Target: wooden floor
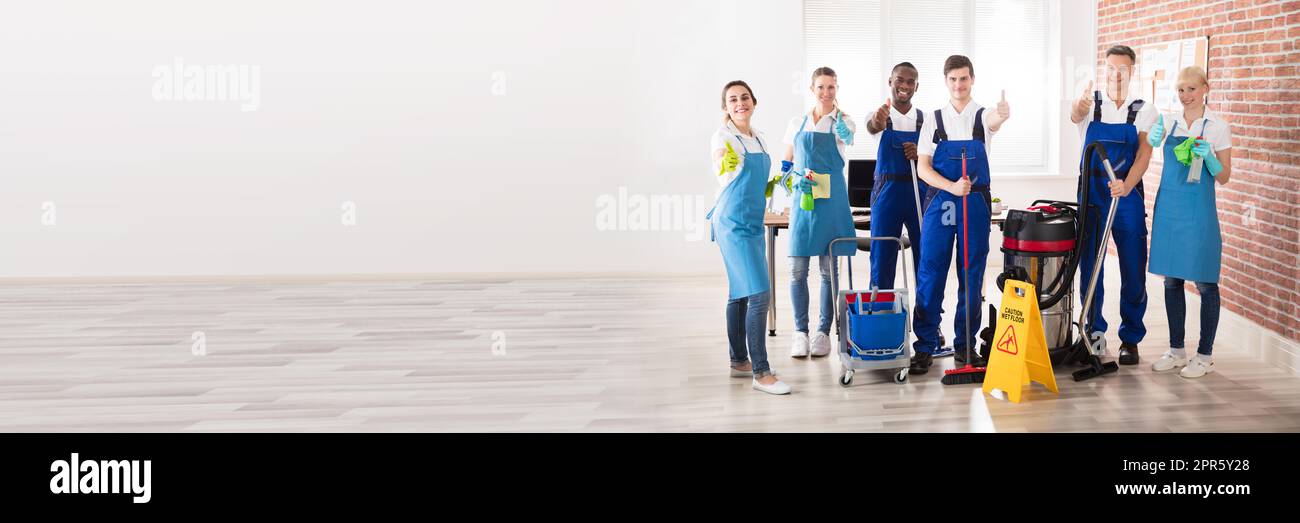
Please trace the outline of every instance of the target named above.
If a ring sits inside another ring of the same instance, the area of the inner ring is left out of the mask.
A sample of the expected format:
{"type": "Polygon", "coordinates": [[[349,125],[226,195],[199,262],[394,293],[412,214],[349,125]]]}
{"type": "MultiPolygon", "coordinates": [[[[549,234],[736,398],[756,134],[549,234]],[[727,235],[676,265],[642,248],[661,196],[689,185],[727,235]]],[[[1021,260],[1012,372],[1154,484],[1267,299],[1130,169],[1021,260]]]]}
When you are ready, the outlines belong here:
{"type": "MultiPolygon", "coordinates": [[[[853,388],[840,388],[835,358],[793,360],[788,356],[790,312],[784,277],[778,291],[780,336],[769,338],[772,366],[796,392],[780,398],[751,391],[749,379],[728,378],[726,343],[722,320],[726,282],[720,277],[459,279],[331,281],[219,281],[203,283],[0,283],[0,431],[866,431],[954,432],[977,431],[1300,431],[1300,379],[1247,355],[1224,338],[1216,349],[1217,372],[1197,381],[1150,372],[1148,365],[1168,344],[1159,280],[1152,278],[1143,366],[1079,384],[1058,370],[1059,397],[1035,386],[1019,406],[978,395],[976,386],[942,387],[938,370],[896,386],[883,374],[859,373],[853,388]],[[195,330],[205,333],[206,356],[191,354],[195,330]]],[[[1196,341],[1195,313],[1189,320],[1189,345],[1196,341]]]]}

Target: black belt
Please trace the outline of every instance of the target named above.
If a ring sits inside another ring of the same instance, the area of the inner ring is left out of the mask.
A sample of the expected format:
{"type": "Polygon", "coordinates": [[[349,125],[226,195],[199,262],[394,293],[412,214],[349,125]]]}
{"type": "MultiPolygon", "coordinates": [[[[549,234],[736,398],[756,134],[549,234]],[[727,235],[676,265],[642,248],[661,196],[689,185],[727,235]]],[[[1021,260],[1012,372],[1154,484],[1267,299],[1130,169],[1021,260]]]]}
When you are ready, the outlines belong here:
{"type": "Polygon", "coordinates": [[[911,181],[913,176],[906,174],[883,174],[885,175],[878,176],[877,179],[888,181],[911,181]]]}

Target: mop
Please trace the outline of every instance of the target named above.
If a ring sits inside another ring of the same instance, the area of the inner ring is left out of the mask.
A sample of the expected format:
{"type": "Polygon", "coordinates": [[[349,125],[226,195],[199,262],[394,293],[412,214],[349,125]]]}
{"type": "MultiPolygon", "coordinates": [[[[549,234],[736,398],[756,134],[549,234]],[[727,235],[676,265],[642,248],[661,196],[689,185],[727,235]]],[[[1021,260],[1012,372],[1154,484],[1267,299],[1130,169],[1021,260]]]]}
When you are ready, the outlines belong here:
{"type": "MultiPolygon", "coordinates": [[[[963,275],[966,310],[965,319],[965,329],[961,335],[967,341],[965,349],[966,353],[966,362],[964,367],[946,370],[941,381],[944,385],[983,383],[987,368],[972,366],[971,349],[973,341],[968,338],[970,334],[970,312],[974,306],[969,299],[969,291],[973,284],[969,277],[969,235],[967,195],[962,196],[962,233],[963,275]]],[[[969,181],[967,174],[967,158],[964,148],[961,156],[962,166],[962,179],[969,181]]]]}

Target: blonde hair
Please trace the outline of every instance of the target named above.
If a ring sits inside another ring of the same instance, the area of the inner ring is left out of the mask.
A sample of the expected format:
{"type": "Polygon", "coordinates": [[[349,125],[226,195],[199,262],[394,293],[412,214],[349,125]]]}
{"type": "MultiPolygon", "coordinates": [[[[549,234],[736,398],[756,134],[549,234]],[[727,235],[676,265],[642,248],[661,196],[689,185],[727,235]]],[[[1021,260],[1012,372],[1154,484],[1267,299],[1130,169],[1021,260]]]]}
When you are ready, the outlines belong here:
{"type": "Polygon", "coordinates": [[[1178,77],[1178,86],[1187,83],[1194,83],[1200,85],[1209,86],[1208,81],[1208,76],[1205,70],[1198,66],[1189,66],[1181,70],[1178,77]]]}

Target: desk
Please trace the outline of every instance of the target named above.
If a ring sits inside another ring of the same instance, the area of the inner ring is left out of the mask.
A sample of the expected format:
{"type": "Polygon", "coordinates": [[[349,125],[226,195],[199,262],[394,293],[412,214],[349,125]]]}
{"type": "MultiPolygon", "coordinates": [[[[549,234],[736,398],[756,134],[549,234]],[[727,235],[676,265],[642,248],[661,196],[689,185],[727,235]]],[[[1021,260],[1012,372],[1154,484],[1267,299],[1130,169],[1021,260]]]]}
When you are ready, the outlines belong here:
{"type": "MultiPolygon", "coordinates": [[[[771,289],[769,303],[769,316],[768,320],[769,336],[776,337],[776,297],[775,258],[775,241],[779,229],[788,229],[790,217],[785,214],[778,214],[767,211],[764,218],[764,225],[767,229],[767,261],[769,272],[769,285],[771,289]]],[[[870,214],[869,209],[865,215],[853,215],[855,230],[870,230],[870,214]]],[[[1005,209],[1000,209],[998,213],[992,214],[991,219],[992,224],[1000,226],[1005,222],[1005,209]]]]}

